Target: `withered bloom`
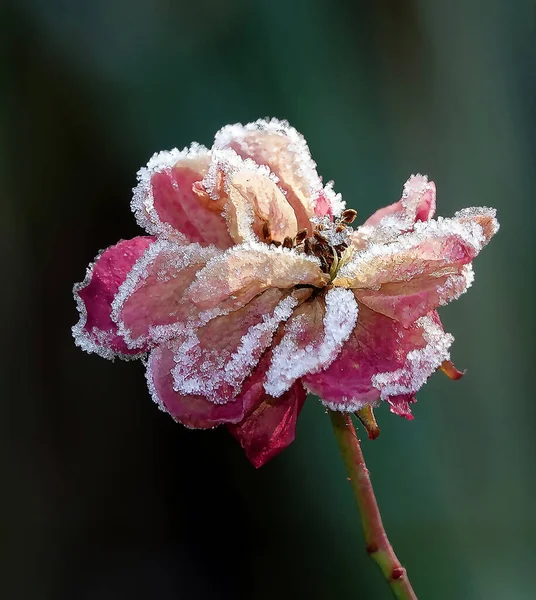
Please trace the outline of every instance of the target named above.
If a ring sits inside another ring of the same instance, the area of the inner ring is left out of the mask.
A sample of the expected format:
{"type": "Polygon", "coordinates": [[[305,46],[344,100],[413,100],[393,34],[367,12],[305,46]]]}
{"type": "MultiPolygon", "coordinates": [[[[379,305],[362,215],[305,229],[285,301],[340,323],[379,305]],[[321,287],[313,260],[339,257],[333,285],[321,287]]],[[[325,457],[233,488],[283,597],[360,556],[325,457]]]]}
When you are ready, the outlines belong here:
{"type": "Polygon", "coordinates": [[[78,346],[107,358],[146,358],[148,386],[155,402],[176,420],[191,428],[209,428],[225,423],[256,467],[263,464],[294,440],[296,421],[308,390],[319,396],[324,404],[334,410],[354,413],[386,400],[394,413],[410,418],[410,404],[425,381],[441,364],[453,378],[458,373],[448,360],[453,337],[444,331],[435,309],[466,292],[473,279],[471,262],[498,229],[493,209],[475,207],[435,221],[435,185],[422,175],[412,176],[405,185],[401,200],[375,213],[360,228],[352,229],[356,211],[347,210],[331,184],[323,185],[303,137],[285,122],[273,120],[224,127],[217,135],[211,151],[195,143],[188,150],[157,153],[139,173],[132,206],[138,222],[150,235],[120,242],[101,253],[88,269],[85,280],[73,288],[81,319],[72,330],[78,346]]]}

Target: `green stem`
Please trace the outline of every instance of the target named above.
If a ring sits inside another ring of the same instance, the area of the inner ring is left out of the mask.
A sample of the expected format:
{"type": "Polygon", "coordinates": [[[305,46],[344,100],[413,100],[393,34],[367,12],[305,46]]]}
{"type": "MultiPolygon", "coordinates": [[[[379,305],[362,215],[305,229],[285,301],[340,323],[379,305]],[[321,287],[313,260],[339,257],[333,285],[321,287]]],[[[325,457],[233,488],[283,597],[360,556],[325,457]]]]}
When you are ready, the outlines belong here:
{"type": "Polygon", "coordinates": [[[400,600],[418,600],[408,579],[406,571],[396,556],[385,531],[372,486],[369,474],[353,424],[350,414],[327,410],[329,414],[342,457],[346,466],[360,513],[367,546],[367,551],[373,560],[378,564],[391,588],[394,597],[400,600]]]}

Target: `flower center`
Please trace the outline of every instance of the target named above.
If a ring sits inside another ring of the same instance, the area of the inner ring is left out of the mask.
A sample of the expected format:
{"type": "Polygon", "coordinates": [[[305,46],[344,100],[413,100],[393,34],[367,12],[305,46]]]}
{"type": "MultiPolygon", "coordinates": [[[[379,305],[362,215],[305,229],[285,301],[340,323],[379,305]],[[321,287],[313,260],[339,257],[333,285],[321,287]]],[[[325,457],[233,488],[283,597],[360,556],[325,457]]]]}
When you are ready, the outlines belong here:
{"type": "Polygon", "coordinates": [[[352,229],[349,225],[353,222],[357,214],[355,210],[349,209],[343,212],[340,218],[331,221],[328,216],[320,217],[312,216],[313,232],[309,238],[306,229],[300,230],[294,238],[286,237],[282,243],[270,240],[270,232],[267,223],[265,226],[264,235],[266,243],[295,249],[308,255],[316,256],[320,261],[322,270],[330,274],[332,281],[341,267],[349,259],[350,235],[352,229]]]}

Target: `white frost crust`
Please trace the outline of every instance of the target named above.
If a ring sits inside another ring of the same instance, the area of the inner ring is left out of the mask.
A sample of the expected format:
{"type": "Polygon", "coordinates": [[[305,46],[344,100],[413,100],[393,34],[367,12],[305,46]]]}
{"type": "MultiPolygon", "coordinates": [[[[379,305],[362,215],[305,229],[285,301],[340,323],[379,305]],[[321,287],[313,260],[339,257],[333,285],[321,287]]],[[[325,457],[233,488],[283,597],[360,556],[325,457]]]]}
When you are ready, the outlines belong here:
{"type": "Polygon", "coordinates": [[[430,316],[426,315],[418,319],[416,323],[423,331],[422,335],[426,345],[422,348],[413,350],[408,353],[403,367],[391,372],[379,373],[373,376],[371,382],[374,387],[379,390],[381,399],[386,400],[393,396],[414,394],[422,387],[432,373],[446,360],[450,358],[449,349],[455,339],[451,334],[444,332],[440,325],[435,322],[430,316]]]}
{"type": "MultiPolygon", "coordinates": [[[[316,256],[303,254],[298,252],[293,248],[270,246],[264,243],[258,242],[246,242],[231,247],[208,261],[204,268],[200,269],[195,278],[188,289],[195,287],[200,289],[202,294],[205,295],[211,291],[214,281],[212,276],[206,277],[207,272],[213,273],[216,266],[225,267],[229,257],[236,254],[242,253],[246,256],[251,253],[253,260],[260,254],[270,257],[270,263],[265,265],[265,274],[268,278],[270,274],[270,268],[277,269],[282,267],[282,263],[277,264],[278,258],[291,256],[293,260],[292,265],[284,265],[293,269],[297,269],[304,264],[311,263],[321,268],[320,260],[316,256]]],[[[238,266],[232,275],[237,281],[243,274],[241,268],[238,266]]],[[[249,269],[249,263],[244,263],[244,269],[249,269]]],[[[298,280],[294,283],[299,284],[303,282],[298,280]]],[[[270,281],[266,282],[270,287],[270,281]]]]}
{"type": "MultiPolygon", "coordinates": [[[[396,240],[390,243],[372,242],[364,249],[355,252],[351,261],[340,269],[338,276],[351,279],[358,278],[364,265],[376,258],[380,257],[386,259],[417,248],[419,244],[435,238],[446,238],[454,236],[473,248],[477,255],[486,243],[486,238],[481,225],[474,221],[469,220],[462,222],[455,218],[440,218],[424,222],[416,222],[413,231],[399,235],[396,240]]],[[[408,280],[420,273],[415,265],[408,265],[407,276],[408,280]]]]}
{"type": "Polygon", "coordinates": [[[485,246],[489,241],[500,229],[500,225],[496,218],[496,209],[488,207],[468,207],[456,212],[453,218],[462,219],[469,219],[482,216],[491,218],[491,234],[484,243],[485,246]]]}
{"type": "Polygon", "coordinates": [[[266,392],[274,397],[279,397],[289,389],[295,381],[306,374],[319,372],[327,368],[338,355],[343,345],[348,339],[357,322],[358,312],[358,306],[352,291],[339,288],[335,288],[328,291],[325,297],[326,309],[323,321],[324,329],[324,336],[316,343],[310,343],[304,347],[299,346],[298,341],[303,329],[305,320],[304,315],[299,315],[287,326],[284,336],[274,350],[264,386],[266,392]]]}
{"type": "Polygon", "coordinates": [[[373,236],[375,241],[382,241],[386,243],[395,239],[402,233],[410,230],[414,228],[417,213],[422,199],[425,194],[432,191],[435,197],[435,188],[432,182],[429,182],[426,175],[417,174],[410,176],[404,185],[401,200],[403,210],[393,214],[387,215],[380,220],[373,228],[373,236]]]}
{"type": "Polygon", "coordinates": [[[76,345],[88,353],[94,353],[99,356],[113,361],[116,357],[125,360],[134,360],[139,358],[145,354],[144,352],[133,354],[126,354],[112,351],[107,345],[113,340],[114,332],[106,332],[94,327],[90,332],[85,331],[84,328],[87,322],[87,310],[84,302],[78,292],[85,288],[90,284],[93,275],[94,267],[106,249],[99,251],[99,252],[92,263],[88,264],[85,277],[83,281],[73,286],[73,294],[80,317],[78,322],[71,328],[72,334],[76,345]]]}
{"type": "Polygon", "coordinates": [[[202,182],[209,196],[214,200],[218,200],[220,197],[218,188],[219,180],[219,173],[221,172],[225,175],[224,180],[224,191],[228,194],[230,191],[230,182],[235,174],[243,170],[251,171],[268,178],[276,184],[279,182],[278,177],[270,171],[269,167],[265,165],[260,165],[250,158],[242,158],[232,148],[213,149],[210,166],[202,182]]]}
{"type": "MultiPolygon", "coordinates": [[[[223,174],[223,190],[228,196],[231,192],[231,183],[235,175],[242,171],[249,171],[267,178],[277,185],[280,180],[275,176],[266,165],[259,165],[249,158],[243,159],[231,148],[214,150],[208,171],[202,181],[204,187],[210,197],[215,201],[220,198],[220,173],[223,174]]],[[[236,207],[237,225],[238,232],[244,241],[259,241],[253,230],[254,215],[253,208],[249,202],[236,207]]],[[[224,217],[229,224],[228,205],[226,205],[223,212],[224,217]]],[[[279,188],[283,195],[285,195],[284,191],[279,188]]]]}
{"type": "Polygon", "coordinates": [[[457,299],[467,291],[471,286],[474,280],[474,272],[472,264],[465,264],[462,268],[460,273],[452,274],[448,277],[443,285],[437,288],[437,292],[439,296],[439,301],[441,306],[445,306],[452,301],[457,299]]]}
{"type": "Polygon", "coordinates": [[[360,410],[366,406],[376,407],[379,403],[379,400],[373,400],[359,399],[343,396],[339,402],[333,402],[324,400],[320,398],[321,403],[328,408],[334,411],[343,412],[355,412],[360,410]]]}
{"type": "Polygon", "coordinates": [[[250,132],[264,132],[281,136],[288,139],[287,151],[293,155],[296,166],[296,175],[308,185],[307,195],[313,208],[316,200],[322,189],[322,182],[316,170],[316,164],[312,158],[306,141],[303,135],[301,134],[285,120],[272,119],[265,118],[243,125],[239,123],[225,126],[215,134],[214,148],[226,148],[234,141],[239,142],[246,153],[253,154],[254,148],[249,149],[247,138],[250,132]]]}
{"type": "Polygon", "coordinates": [[[121,312],[125,304],[132,295],[142,287],[146,279],[151,273],[153,263],[164,255],[168,255],[158,271],[157,278],[160,283],[166,283],[176,278],[183,269],[199,263],[199,269],[203,268],[208,261],[221,254],[220,250],[213,246],[204,247],[197,243],[182,245],[176,242],[160,238],[148,247],[135,263],[120,286],[117,293],[112,302],[111,318],[117,324],[119,333],[123,338],[127,346],[133,349],[142,347],[149,339],[154,342],[161,343],[173,337],[181,331],[181,324],[174,324],[155,326],[149,329],[149,335],[132,338],[130,329],[126,326],[121,317],[121,312]]]}
{"type": "Polygon", "coordinates": [[[342,195],[334,191],[334,181],[330,181],[324,186],[323,193],[324,195],[329,202],[331,206],[333,215],[336,218],[338,218],[346,208],[346,202],[342,199],[342,195]]]}
{"type": "Polygon", "coordinates": [[[264,350],[268,348],[279,325],[290,317],[298,302],[293,296],[287,296],[276,307],[271,315],[264,315],[261,322],[250,327],[233,353],[228,350],[202,348],[194,328],[185,331],[174,355],[176,365],[172,371],[175,391],[185,395],[192,394],[199,395],[216,404],[223,404],[233,399],[240,391],[243,383],[257,364],[264,350]],[[222,386],[231,388],[231,393],[221,391],[222,386]]]}
{"type": "Polygon", "coordinates": [[[153,379],[153,371],[154,363],[159,359],[164,347],[158,346],[151,351],[146,362],[146,367],[145,376],[149,392],[153,401],[158,407],[160,410],[169,414],[168,411],[160,397],[156,389],[153,379]]]}
{"type": "Polygon", "coordinates": [[[161,221],[157,212],[154,207],[154,199],[151,181],[153,174],[170,171],[173,166],[180,160],[199,157],[205,155],[209,156],[210,152],[206,147],[194,142],[189,146],[180,151],[176,148],[169,151],[162,151],[154,154],[148,162],[146,166],[140,169],[137,174],[138,185],[133,189],[133,198],[131,202],[131,208],[139,225],[152,235],[164,235],[181,242],[187,242],[186,237],[175,229],[169,224],[161,221]]]}

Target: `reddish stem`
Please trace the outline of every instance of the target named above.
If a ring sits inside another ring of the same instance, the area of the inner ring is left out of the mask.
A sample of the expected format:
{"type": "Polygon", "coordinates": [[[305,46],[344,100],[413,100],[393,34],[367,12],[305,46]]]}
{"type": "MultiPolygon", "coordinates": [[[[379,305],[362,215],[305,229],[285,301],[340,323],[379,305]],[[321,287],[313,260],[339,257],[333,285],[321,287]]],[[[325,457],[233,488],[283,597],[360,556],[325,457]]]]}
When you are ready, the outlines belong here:
{"type": "Polygon", "coordinates": [[[340,451],[347,469],[360,513],[368,552],[372,559],[378,564],[390,586],[394,596],[399,600],[418,600],[409,581],[406,571],[398,559],[389,541],[383,525],[370,478],[350,414],[328,410],[340,451]]]}

